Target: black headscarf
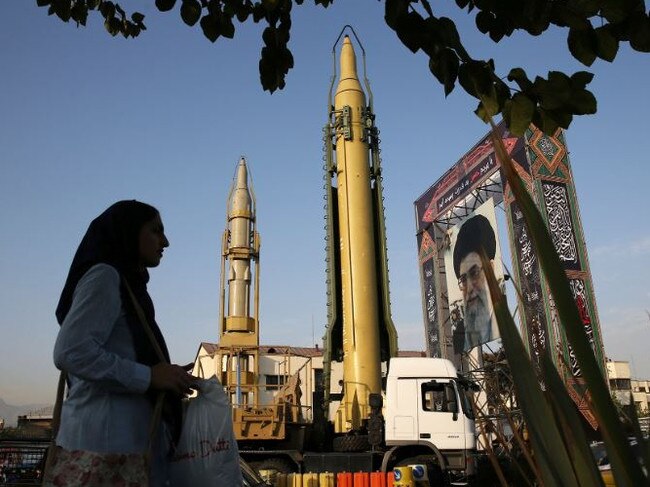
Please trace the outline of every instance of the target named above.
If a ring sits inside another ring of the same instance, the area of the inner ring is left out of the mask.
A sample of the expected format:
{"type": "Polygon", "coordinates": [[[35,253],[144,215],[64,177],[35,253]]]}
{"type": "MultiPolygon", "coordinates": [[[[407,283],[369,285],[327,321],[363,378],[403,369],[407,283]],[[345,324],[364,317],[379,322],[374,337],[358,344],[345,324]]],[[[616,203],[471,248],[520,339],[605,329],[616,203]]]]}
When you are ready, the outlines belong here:
{"type": "MultiPolygon", "coordinates": [[[[150,205],[134,200],[116,202],[91,222],[74,256],[56,311],[57,322],[61,325],[68,313],[72,304],[74,290],[82,276],[93,266],[100,263],[108,264],[116,269],[122,278],[127,280],[164,355],[166,361],[170,362],[168,350],[160,329],[155,320],[155,313],[153,303],[147,291],[148,271],[139,264],[139,236],[143,225],[158,216],[158,211],[150,205]]],[[[138,362],[151,367],[161,362],[136,313],[128,293],[121,280],[120,292],[128,326],[132,336],[138,362]]],[[[178,396],[166,393],[163,417],[170,427],[176,441],[180,433],[181,415],[181,402],[178,396]]],[[[147,395],[151,401],[155,402],[156,394],[150,391],[147,395]]]]}

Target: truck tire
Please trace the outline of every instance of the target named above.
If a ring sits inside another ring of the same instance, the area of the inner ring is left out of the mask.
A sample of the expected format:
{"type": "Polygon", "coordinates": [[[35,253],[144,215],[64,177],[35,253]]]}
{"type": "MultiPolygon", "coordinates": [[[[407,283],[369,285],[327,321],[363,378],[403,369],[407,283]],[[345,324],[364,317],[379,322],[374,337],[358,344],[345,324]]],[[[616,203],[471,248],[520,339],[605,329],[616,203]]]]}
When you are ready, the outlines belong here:
{"type": "Polygon", "coordinates": [[[445,475],[441,467],[433,460],[431,456],[425,455],[417,455],[419,456],[409,457],[399,461],[395,466],[405,466],[417,464],[426,465],[429,482],[429,487],[445,487],[449,485],[445,475]]]}
{"type": "Polygon", "coordinates": [[[284,474],[293,473],[296,471],[294,467],[290,461],[285,458],[278,457],[270,458],[257,462],[251,463],[257,471],[265,470],[277,473],[282,473],[284,474]]]}
{"type": "Polygon", "coordinates": [[[370,446],[367,435],[350,435],[346,436],[341,436],[333,438],[333,450],[336,452],[353,452],[366,451],[370,449],[370,446]]]}

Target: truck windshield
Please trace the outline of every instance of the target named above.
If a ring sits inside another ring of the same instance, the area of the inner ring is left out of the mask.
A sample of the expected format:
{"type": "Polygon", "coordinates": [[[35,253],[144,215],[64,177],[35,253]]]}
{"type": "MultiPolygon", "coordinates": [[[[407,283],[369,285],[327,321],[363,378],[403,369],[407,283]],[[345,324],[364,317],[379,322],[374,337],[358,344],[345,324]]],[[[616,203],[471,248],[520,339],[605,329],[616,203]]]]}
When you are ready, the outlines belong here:
{"type": "Polygon", "coordinates": [[[472,393],[466,386],[461,383],[458,383],[459,390],[459,394],[461,401],[462,408],[463,412],[468,419],[475,419],[473,410],[472,405],[472,393]]]}

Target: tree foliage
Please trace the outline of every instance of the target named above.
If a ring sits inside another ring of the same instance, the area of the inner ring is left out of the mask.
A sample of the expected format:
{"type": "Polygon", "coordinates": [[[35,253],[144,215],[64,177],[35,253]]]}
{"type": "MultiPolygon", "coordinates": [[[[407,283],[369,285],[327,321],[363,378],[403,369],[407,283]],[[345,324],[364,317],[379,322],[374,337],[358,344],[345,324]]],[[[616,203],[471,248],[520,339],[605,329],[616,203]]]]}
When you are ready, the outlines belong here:
{"type": "MultiPolygon", "coordinates": [[[[458,85],[479,101],[476,114],[483,119],[501,113],[512,132],[520,135],[531,122],[548,134],[553,134],[558,127],[567,128],[575,115],[596,113],[596,99],[586,87],[594,75],[582,70],[571,75],[556,71],[549,72],[546,78],[538,76],[531,82],[523,68],[515,67],[502,77],[497,74],[493,60],[473,59],[463,45],[455,23],[449,18],[436,16],[428,0],[385,0],[385,21],[404,45],[414,53],[422,51],[429,57],[429,70],[442,85],[446,96],[458,85]]],[[[588,67],[598,58],[610,62],[614,60],[621,42],[628,42],[633,49],[642,52],[650,52],[650,20],[644,0],[456,0],[457,8],[475,14],[476,28],[495,42],[520,30],[534,36],[542,35],[551,25],[567,29],[567,45],[572,56],[588,67]]],[[[199,24],[206,38],[215,43],[220,37],[232,39],[236,32],[235,24],[249,21],[265,23],[259,69],[262,88],[270,92],[284,88],[286,75],[295,63],[289,47],[292,6],[303,4],[304,0],[154,0],[158,10],[165,12],[178,8],[182,20],[189,26],[199,24]]],[[[135,11],[129,16],[117,3],[107,0],[36,0],[39,6],[47,6],[49,15],[55,15],[65,22],[72,21],[85,26],[89,12],[98,12],[103,17],[106,30],[113,36],[136,37],[145,30],[144,15],[135,11]]],[[[328,7],[334,0],[314,0],[314,4],[328,7]]]]}

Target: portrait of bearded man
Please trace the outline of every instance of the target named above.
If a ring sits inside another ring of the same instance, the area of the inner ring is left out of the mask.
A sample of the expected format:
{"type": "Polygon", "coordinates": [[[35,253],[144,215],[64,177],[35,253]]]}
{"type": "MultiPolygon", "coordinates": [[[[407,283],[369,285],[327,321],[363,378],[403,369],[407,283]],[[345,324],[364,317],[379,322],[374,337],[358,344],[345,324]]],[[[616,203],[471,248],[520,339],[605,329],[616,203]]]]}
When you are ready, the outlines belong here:
{"type": "Polygon", "coordinates": [[[495,338],[493,331],[493,308],[480,254],[484,252],[493,268],[496,251],[496,240],[495,233],[488,219],[479,213],[470,218],[460,227],[453,252],[453,265],[459,288],[462,294],[464,331],[465,337],[463,350],[468,351],[481,344],[491,341],[495,338]]]}

